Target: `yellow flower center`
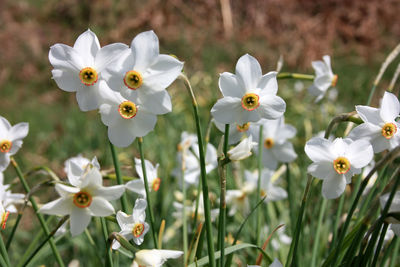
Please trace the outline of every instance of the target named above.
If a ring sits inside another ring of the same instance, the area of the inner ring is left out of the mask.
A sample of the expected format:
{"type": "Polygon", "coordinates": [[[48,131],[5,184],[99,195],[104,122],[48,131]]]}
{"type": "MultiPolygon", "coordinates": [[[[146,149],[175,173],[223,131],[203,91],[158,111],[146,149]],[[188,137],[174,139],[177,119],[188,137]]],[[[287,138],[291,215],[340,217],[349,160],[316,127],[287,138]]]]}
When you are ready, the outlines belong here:
{"type": "Polygon", "coordinates": [[[152,183],[152,188],[154,191],[158,191],[160,186],[161,180],[160,178],[155,178],[152,183]]]}
{"type": "Polygon", "coordinates": [[[132,231],[133,236],[137,238],[138,237],[139,237],[143,234],[144,230],[144,224],[140,223],[136,223],[133,228],[132,231]]]}
{"type": "Polygon", "coordinates": [[[348,159],[344,157],[338,157],[337,159],[333,161],[333,166],[335,170],[338,174],[343,174],[347,173],[350,169],[350,163],[348,159]]]}
{"type": "Polygon", "coordinates": [[[332,81],[331,86],[334,87],[336,86],[338,79],[338,75],[334,75],[332,79],[332,81]]]}
{"type": "Polygon", "coordinates": [[[266,138],[264,141],[264,146],[266,149],[270,149],[271,148],[274,146],[274,140],[271,138],[266,138]]]}
{"type": "Polygon", "coordinates": [[[130,119],[136,116],[137,112],[137,108],[135,104],[133,102],[129,101],[123,101],[119,106],[118,111],[122,118],[126,119],[130,119]]]}
{"type": "Polygon", "coordinates": [[[8,140],[3,140],[1,141],[0,142],[0,152],[5,153],[9,152],[11,150],[12,146],[12,142],[8,140]]]}
{"type": "Polygon", "coordinates": [[[248,130],[250,126],[250,123],[248,122],[242,125],[237,124],[237,125],[236,127],[239,132],[244,132],[248,130]]]}
{"type": "Polygon", "coordinates": [[[129,88],[133,90],[135,90],[142,86],[143,80],[142,75],[138,72],[133,70],[126,72],[124,79],[124,84],[129,88]]]}
{"type": "Polygon", "coordinates": [[[381,132],[383,136],[387,139],[391,139],[396,133],[397,132],[397,128],[395,124],[393,123],[386,123],[382,128],[381,132]]]}
{"type": "Polygon", "coordinates": [[[96,83],[98,79],[98,75],[96,70],[90,67],[86,67],[81,70],[79,74],[79,77],[82,83],[87,86],[91,86],[95,84],[96,83]]]}
{"type": "Polygon", "coordinates": [[[1,226],[3,230],[5,229],[7,220],[9,215],[9,211],[5,211],[5,213],[4,211],[1,217],[1,226]]]}
{"type": "Polygon", "coordinates": [[[79,192],[74,194],[73,198],[73,202],[77,207],[81,208],[85,208],[90,206],[92,201],[92,196],[87,192],[81,191],[79,192]]]}
{"type": "Polygon", "coordinates": [[[261,197],[265,197],[267,194],[262,188],[260,191],[260,195],[261,197]]]}
{"type": "Polygon", "coordinates": [[[259,101],[259,97],[257,94],[253,93],[246,93],[242,98],[241,103],[243,108],[248,111],[251,111],[255,109],[260,105],[259,101]]]}

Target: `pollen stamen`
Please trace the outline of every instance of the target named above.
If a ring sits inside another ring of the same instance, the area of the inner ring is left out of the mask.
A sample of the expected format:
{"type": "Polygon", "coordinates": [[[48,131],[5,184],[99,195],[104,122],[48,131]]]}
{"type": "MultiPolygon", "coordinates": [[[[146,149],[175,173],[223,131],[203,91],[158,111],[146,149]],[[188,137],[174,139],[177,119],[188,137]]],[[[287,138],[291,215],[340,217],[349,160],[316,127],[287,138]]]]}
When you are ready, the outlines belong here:
{"type": "Polygon", "coordinates": [[[250,125],[250,123],[248,122],[242,125],[237,124],[237,125],[236,127],[239,132],[245,132],[249,129],[250,125]]]}
{"type": "Polygon", "coordinates": [[[158,191],[161,183],[161,179],[157,177],[157,178],[154,179],[152,183],[152,188],[154,191],[158,191]]]}
{"type": "Polygon", "coordinates": [[[124,79],[124,84],[129,88],[133,90],[135,90],[142,86],[143,80],[142,75],[138,72],[133,70],[126,72],[124,79]]]}
{"type": "Polygon", "coordinates": [[[136,116],[137,112],[137,108],[135,104],[133,102],[129,101],[123,101],[119,106],[118,111],[122,118],[127,119],[131,119],[136,116]]]}
{"type": "Polygon", "coordinates": [[[4,211],[6,212],[3,212],[1,219],[1,228],[4,230],[5,229],[7,220],[10,212],[8,211],[4,211]]]}
{"type": "Polygon", "coordinates": [[[336,86],[338,79],[338,75],[335,74],[332,79],[331,86],[334,87],[336,86]]]}
{"type": "Polygon", "coordinates": [[[337,159],[333,161],[333,166],[335,170],[338,174],[343,174],[347,173],[350,169],[350,163],[348,159],[344,157],[338,157],[337,159]]]}
{"type": "Polygon", "coordinates": [[[85,208],[90,206],[92,201],[92,197],[89,193],[84,191],[80,191],[80,192],[74,194],[73,198],[73,202],[77,207],[81,208],[85,208]]]}
{"type": "Polygon", "coordinates": [[[137,238],[141,236],[143,234],[144,230],[144,224],[142,223],[136,223],[133,228],[132,231],[133,236],[137,238]]]}
{"type": "Polygon", "coordinates": [[[260,105],[259,101],[259,97],[257,94],[253,93],[246,93],[242,98],[241,103],[243,108],[248,111],[251,111],[255,109],[260,105]]]}
{"type": "Polygon", "coordinates": [[[397,128],[395,124],[393,123],[386,123],[382,128],[381,132],[383,136],[387,139],[391,139],[396,133],[397,132],[397,128]]]}
{"type": "Polygon", "coordinates": [[[87,86],[91,86],[95,84],[96,83],[98,79],[98,75],[96,70],[90,67],[86,67],[81,70],[79,74],[79,77],[82,83],[87,86]]]}
{"type": "Polygon", "coordinates": [[[12,142],[8,140],[3,140],[1,141],[0,142],[0,152],[4,153],[8,153],[11,150],[12,146],[12,142]]]}

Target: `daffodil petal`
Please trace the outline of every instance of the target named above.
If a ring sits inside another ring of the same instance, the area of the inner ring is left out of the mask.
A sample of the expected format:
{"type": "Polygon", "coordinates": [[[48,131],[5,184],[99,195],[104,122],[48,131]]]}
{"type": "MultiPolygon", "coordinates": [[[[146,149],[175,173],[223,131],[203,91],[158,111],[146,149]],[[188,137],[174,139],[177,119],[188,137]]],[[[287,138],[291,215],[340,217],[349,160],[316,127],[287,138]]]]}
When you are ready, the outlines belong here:
{"type": "Polygon", "coordinates": [[[74,49],[78,52],[80,57],[83,59],[83,63],[88,67],[89,66],[94,66],[94,59],[96,55],[100,49],[100,45],[99,41],[97,37],[92,31],[88,30],[87,30],[78,37],[74,44],[74,49]]]}
{"type": "Polygon", "coordinates": [[[39,210],[40,213],[55,215],[64,216],[70,214],[70,213],[72,209],[72,201],[69,201],[63,198],[60,198],[43,205],[39,210]]]}
{"type": "Polygon", "coordinates": [[[72,236],[76,236],[80,234],[86,229],[89,224],[91,220],[90,210],[86,208],[83,208],[73,207],[70,216],[70,228],[71,234],[72,236]]]}
{"type": "Polygon", "coordinates": [[[103,217],[108,216],[114,213],[115,211],[112,205],[105,199],[102,197],[96,196],[92,198],[92,201],[89,207],[88,208],[93,216],[98,216],[103,217]]]}
{"type": "Polygon", "coordinates": [[[58,87],[63,90],[69,92],[75,92],[80,88],[84,86],[80,80],[79,77],[79,73],[77,70],[61,69],[53,69],[52,72],[52,77],[57,84],[58,87]]]}
{"type": "Polygon", "coordinates": [[[325,198],[330,199],[334,199],[339,197],[344,191],[346,187],[346,180],[343,175],[335,175],[335,176],[329,179],[325,179],[322,184],[322,193],[325,198]]]}
{"type": "Polygon", "coordinates": [[[135,56],[135,60],[134,69],[140,72],[145,71],[149,66],[155,62],[159,54],[159,41],[157,35],[152,31],[147,31],[139,34],[132,40],[131,46],[132,52],[135,56]]]}
{"type": "Polygon", "coordinates": [[[245,88],[238,82],[236,75],[233,74],[228,72],[223,72],[225,73],[220,74],[219,83],[219,87],[224,97],[231,97],[242,98],[246,92],[245,88]]]}
{"type": "Polygon", "coordinates": [[[399,115],[400,111],[400,104],[398,99],[394,94],[387,92],[385,92],[382,101],[380,111],[380,117],[386,122],[391,122],[395,120],[399,115]]]}
{"type": "Polygon", "coordinates": [[[248,54],[246,54],[239,58],[239,59],[236,65],[236,75],[238,79],[242,82],[244,87],[246,91],[253,90],[255,89],[262,76],[262,72],[261,67],[258,61],[253,57],[248,54]]]}

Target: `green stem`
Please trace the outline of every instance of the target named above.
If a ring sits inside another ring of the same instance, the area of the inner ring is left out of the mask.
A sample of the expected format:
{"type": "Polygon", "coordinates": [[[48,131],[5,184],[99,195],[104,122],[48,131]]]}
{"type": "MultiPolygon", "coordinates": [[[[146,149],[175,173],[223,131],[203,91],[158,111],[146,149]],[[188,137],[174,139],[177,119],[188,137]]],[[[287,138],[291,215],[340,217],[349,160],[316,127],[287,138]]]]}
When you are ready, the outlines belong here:
{"type": "Polygon", "coordinates": [[[197,133],[199,150],[200,161],[201,179],[203,195],[204,210],[206,229],[209,260],[210,267],[215,267],[215,262],[214,247],[212,230],[211,217],[209,196],[207,180],[206,175],[205,160],[203,140],[202,135],[199,116],[198,113],[198,105],[189,81],[187,77],[183,73],[178,77],[183,80],[186,87],[191,97],[196,125],[196,129],[197,133]]]}
{"type": "MultiPolygon", "coordinates": [[[[257,190],[256,201],[259,202],[261,198],[261,184],[263,165],[262,159],[263,153],[263,125],[260,125],[259,128],[258,152],[258,163],[257,168],[258,166],[258,171],[257,190]]],[[[260,243],[261,220],[262,218],[261,219],[260,209],[257,209],[256,214],[256,245],[259,245],[260,243]]]]}
{"type": "Polygon", "coordinates": [[[108,233],[107,226],[105,218],[101,217],[100,218],[101,226],[104,239],[104,240],[106,247],[106,262],[105,266],[112,267],[113,265],[112,255],[112,251],[109,247],[108,240],[108,233]]]}
{"type": "Polygon", "coordinates": [[[293,266],[296,262],[298,244],[301,230],[303,216],[305,208],[308,198],[308,194],[310,190],[313,179],[313,177],[309,175],[308,176],[307,184],[306,186],[303,197],[302,202],[298,216],[295,231],[293,240],[290,247],[289,253],[287,258],[286,267],[290,265],[291,266],[293,266]]]}
{"type": "MultiPolygon", "coordinates": [[[[121,175],[120,166],[118,158],[115,147],[111,142],[109,142],[112,156],[115,171],[117,183],[119,185],[124,185],[123,180],[121,175]]],[[[128,205],[126,196],[125,192],[124,192],[120,199],[121,199],[121,203],[122,211],[126,213],[128,212],[128,205]]]]}
{"type": "Polygon", "coordinates": [[[223,164],[222,160],[227,157],[228,146],[229,142],[229,124],[226,124],[225,127],[224,141],[223,150],[223,156],[219,159],[218,166],[220,178],[220,196],[219,219],[218,240],[219,248],[220,252],[221,250],[221,255],[217,266],[224,266],[225,246],[225,237],[226,227],[225,229],[226,221],[226,168],[227,168],[226,164],[223,164]]]}
{"type": "Polygon", "coordinates": [[[183,230],[183,251],[184,253],[183,258],[183,262],[184,266],[186,266],[188,249],[188,232],[187,228],[186,207],[186,192],[185,171],[185,154],[187,150],[185,147],[182,152],[182,166],[181,168],[182,186],[183,201],[182,203],[183,207],[182,212],[182,221],[183,227],[182,232],[183,230]]]}
{"type": "Polygon", "coordinates": [[[315,235],[313,248],[312,253],[311,267],[314,267],[316,264],[317,257],[317,253],[319,248],[320,234],[321,228],[323,221],[323,219],[325,212],[327,204],[327,199],[325,198],[323,198],[319,214],[317,227],[315,235]]]}
{"type": "Polygon", "coordinates": [[[145,160],[143,150],[143,138],[139,136],[138,141],[139,151],[141,160],[141,164],[142,168],[144,183],[146,193],[147,207],[150,219],[150,223],[153,237],[153,240],[155,248],[158,248],[157,236],[156,233],[154,219],[151,202],[150,193],[147,176],[145,164],[145,160]]]}
{"type": "MultiPolygon", "coordinates": [[[[32,206],[44,232],[47,237],[50,233],[50,232],[44,219],[42,215],[43,214],[38,213],[38,207],[36,203],[36,202],[32,196],[29,196],[29,202],[30,200],[32,206]]],[[[23,186],[26,193],[28,194],[30,193],[30,189],[19,167],[19,166],[13,157],[12,156],[11,161],[11,162],[13,166],[16,171],[19,178],[23,186]]],[[[59,253],[57,249],[53,237],[48,240],[49,243],[56,260],[60,267],[64,267],[64,264],[59,253]]]]}
{"type": "MultiPolygon", "coordinates": [[[[332,244],[336,244],[335,243],[337,236],[338,230],[337,232],[338,227],[344,204],[345,194],[342,194],[340,198],[336,214],[333,228],[332,244]]],[[[330,246],[330,250],[332,250],[333,246],[330,246]]]]}
{"type": "Polygon", "coordinates": [[[13,227],[9,237],[8,238],[6,245],[6,249],[8,250],[10,246],[12,241],[17,228],[19,224],[22,217],[23,213],[18,213],[18,215],[15,223],[13,227]]]}
{"type": "Polygon", "coordinates": [[[291,79],[308,80],[313,81],[315,77],[314,75],[305,74],[293,73],[286,73],[280,72],[282,73],[278,73],[277,78],[278,79],[291,79]]]}
{"type": "Polygon", "coordinates": [[[7,266],[11,266],[11,265],[8,255],[3,239],[2,235],[1,237],[0,235],[0,249],[2,256],[6,262],[7,266]]]}
{"type": "Polygon", "coordinates": [[[381,232],[380,238],[377,245],[376,250],[371,267],[375,267],[377,263],[380,253],[384,240],[389,224],[386,223],[385,222],[381,232]]]}
{"type": "Polygon", "coordinates": [[[0,255],[0,265],[3,266],[8,266],[3,257],[0,255]]]}
{"type": "Polygon", "coordinates": [[[290,163],[286,163],[286,176],[287,186],[288,196],[289,206],[290,224],[290,232],[292,236],[294,233],[294,225],[295,219],[294,208],[295,210],[293,196],[294,192],[292,192],[291,180],[289,164],[290,163]]]}

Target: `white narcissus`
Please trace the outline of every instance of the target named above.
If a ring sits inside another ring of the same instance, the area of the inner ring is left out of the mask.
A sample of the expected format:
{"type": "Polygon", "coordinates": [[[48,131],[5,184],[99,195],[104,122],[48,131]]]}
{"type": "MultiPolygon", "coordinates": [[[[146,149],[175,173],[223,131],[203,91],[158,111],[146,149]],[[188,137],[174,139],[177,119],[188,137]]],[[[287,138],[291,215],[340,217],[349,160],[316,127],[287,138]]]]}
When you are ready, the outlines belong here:
{"type": "Polygon", "coordinates": [[[286,108],[286,104],[283,99],[276,95],[278,88],[276,76],[278,72],[272,72],[262,75],[261,66],[255,58],[247,54],[239,58],[236,67],[236,74],[225,72],[220,75],[219,83],[219,87],[224,97],[218,100],[211,110],[212,115],[217,122],[225,124],[237,123],[239,125],[243,125],[248,122],[258,122],[261,118],[270,119],[276,119],[283,115],[286,108]]]}
{"type": "Polygon", "coordinates": [[[252,136],[251,136],[244,139],[237,145],[231,149],[227,152],[228,156],[231,161],[237,161],[242,160],[252,155],[251,149],[252,151],[253,147],[257,146],[257,143],[252,141],[252,136]]]}
{"type": "MultiPolygon", "coordinates": [[[[400,191],[397,191],[395,194],[391,204],[389,208],[388,213],[400,213],[400,191]]],[[[394,218],[395,217],[389,217],[386,219],[390,224],[390,226],[394,233],[398,236],[400,236],[400,222],[399,220],[394,218]]],[[[386,194],[381,196],[380,199],[380,204],[382,209],[384,208],[389,198],[390,192],[386,194]]]]}
{"type": "Polygon", "coordinates": [[[169,259],[175,259],[180,257],[184,254],[183,253],[182,251],[171,250],[153,249],[149,250],[145,249],[146,250],[141,250],[135,253],[135,258],[133,263],[130,267],[160,267],[169,259]]]}
{"type": "Polygon", "coordinates": [[[18,212],[14,204],[21,204],[25,201],[22,200],[25,198],[25,194],[16,193],[12,193],[10,189],[9,191],[10,185],[7,185],[9,184],[4,185],[4,178],[3,173],[0,172],[0,203],[4,206],[5,210],[11,212],[9,213],[14,213],[18,212]]]}
{"type": "Polygon", "coordinates": [[[354,140],[364,138],[370,141],[376,154],[387,149],[391,150],[400,145],[400,137],[399,130],[400,124],[395,120],[400,114],[400,105],[399,101],[395,95],[389,92],[385,92],[379,109],[367,106],[362,106],[360,105],[356,106],[356,111],[364,122],[355,128],[350,132],[349,137],[354,140]]]}
{"type": "Polygon", "coordinates": [[[165,89],[178,77],[183,67],[183,63],[171,56],[163,54],[159,54],[159,43],[157,35],[152,31],[147,31],[139,34],[132,40],[131,47],[125,50],[118,58],[116,64],[111,65],[106,69],[107,75],[106,79],[111,89],[120,93],[125,98],[131,101],[138,99],[150,110],[155,114],[164,114],[172,110],[171,98],[165,89]]]}
{"type": "Polygon", "coordinates": [[[158,117],[150,110],[149,110],[136,98],[129,100],[123,98],[120,94],[109,89],[107,85],[104,81],[100,81],[100,93],[103,103],[100,105],[99,110],[102,122],[108,127],[108,137],[111,143],[118,147],[127,147],[138,137],[142,137],[146,135],[154,129],[158,117]]]}
{"type": "Polygon", "coordinates": [[[55,187],[56,191],[61,197],[58,199],[43,205],[38,211],[42,213],[61,216],[70,215],[70,225],[71,235],[74,236],[81,234],[89,224],[92,216],[104,217],[115,213],[113,206],[108,202],[111,200],[115,200],[121,197],[125,189],[124,185],[105,187],[102,184],[102,177],[100,171],[96,168],[91,168],[83,174],[81,178],[77,180],[73,179],[68,179],[72,186],[58,183],[55,187]]]}
{"type": "Polygon", "coordinates": [[[97,159],[97,157],[95,157],[91,160],[88,159],[79,154],[78,156],[67,159],[64,163],[64,170],[67,175],[70,179],[75,179],[75,180],[80,178],[88,168],[90,168],[94,167],[100,170],[100,165],[97,159]]]}
{"type": "Polygon", "coordinates": [[[49,56],[49,60],[53,67],[52,75],[59,88],[68,92],[76,92],[76,97],[79,107],[83,111],[87,111],[97,109],[100,103],[99,92],[99,82],[104,78],[103,72],[105,68],[111,64],[120,53],[127,49],[127,45],[120,43],[110,44],[101,48],[97,37],[92,31],[88,30],[78,37],[73,47],[62,44],[55,44],[50,49],[49,56]]]}
{"type": "Polygon", "coordinates": [[[351,183],[351,178],[353,175],[361,173],[361,169],[369,164],[373,157],[373,150],[371,144],[366,140],[360,139],[362,140],[353,141],[348,138],[345,139],[337,138],[332,142],[326,139],[318,137],[314,137],[307,142],[305,146],[305,151],[307,155],[313,162],[308,168],[308,173],[315,177],[323,180],[322,187],[322,195],[328,199],[333,199],[339,197],[344,191],[347,184],[351,183]]]}
{"type": "Polygon", "coordinates": [[[284,189],[280,187],[275,185],[276,184],[276,180],[272,180],[273,174],[274,176],[274,171],[272,171],[268,169],[263,169],[261,173],[261,182],[260,186],[261,190],[261,197],[262,197],[266,196],[265,201],[266,202],[283,200],[284,199],[288,197],[287,193],[284,189]]]}
{"type": "MultiPolygon", "coordinates": [[[[118,224],[122,231],[118,233],[123,236],[128,240],[134,239],[133,240],[137,246],[143,244],[145,234],[149,231],[149,225],[145,221],[146,215],[145,211],[147,206],[147,203],[145,199],[137,199],[131,215],[128,215],[122,211],[118,211],[116,217],[118,224]]],[[[116,250],[116,249],[120,248],[120,244],[117,240],[113,240],[112,249],[116,250]]]]}
{"type": "Polygon", "coordinates": [[[13,126],[8,122],[9,121],[0,115],[0,172],[3,172],[8,166],[10,162],[10,156],[14,155],[21,147],[23,143],[22,139],[23,139],[27,136],[29,129],[29,124],[25,122],[19,123],[13,126]]]}
{"type": "MultiPolygon", "coordinates": [[[[262,120],[263,130],[263,141],[262,158],[264,167],[274,170],[277,168],[278,162],[282,162],[287,163],[291,162],[297,158],[297,154],[294,150],[292,143],[287,140],[294,137],[297,131],[293,126],[284,123],[284,116],[276,120],[262,120]]],[[[255,136],[255,140],[259,140],[259,135],[258,132],[255,136]]],[[[254,150],[258,153],[258,148],[254,150]]]]}
{"type": "MultiPolygon", "coordinates": [[[[127,189],[134,192],[139,194],[143,197],[146,197],[146,193],[144,183],[143,168],[142,170],[141,160],[137,158],[135,158],[135,167],[136,171],[139,176],[140,179],[137,179],[130,181],[125,185],[127,189]]],[[[145,160],[146,175],[148,183],[150,190],[156,191],[160,188],[161,180],[158,175],[158,170],[159,164],[156,164],[154,167],[151,162],[147,160],[145,160]]]]}
{"type": "Polygon", "coordinates": [[[316,75],[313,85],[308,88],[309,92],[313,95],[317,97],[314,102],[320,101],[324,96],[329,87],[335,87],[337,82],[338,76],[333,73],[331,66],[331,61],[329,55],[323,56],[323,61],[312,61],[312,67],[314,68],[316,75]]]}
{"type": "MultiPolygon", "coordinates": [[[[229,131],[229,144],[235,144],[242,140],[243,138],[256,135],[254,134],[259,131],[259,125],[256,123],[251,123],[249,122],[242,125],[237,125],[239,124],[235,123],[230,124],[229,131]]],[[[220,123],[215,120],[213,120],[214,123],[219,130],[224,133],[225,131],[225,124],[220,123]]]]}

